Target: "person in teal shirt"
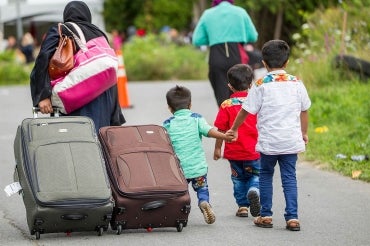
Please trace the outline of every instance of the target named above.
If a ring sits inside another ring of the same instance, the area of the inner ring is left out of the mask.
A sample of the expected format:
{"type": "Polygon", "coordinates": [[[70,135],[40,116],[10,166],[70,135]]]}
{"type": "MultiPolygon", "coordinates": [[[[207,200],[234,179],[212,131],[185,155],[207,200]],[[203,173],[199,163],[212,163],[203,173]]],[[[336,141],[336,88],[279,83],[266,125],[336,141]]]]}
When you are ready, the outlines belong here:
{"type": "Polygon", "coordinates": [[[193,45],[198,46],[209,46],[210,50],[208,63],[209,65],[209,71],[208,75],[218,106],[222,105],[222,102],[230,97],[231,93],[228,87],[228,83],[226,75],[228,70],[235,64],[248,64],[249,58],[243,46],[248,43],[253,43],[257,41],[258,33],[251,19],[246,10],[240,7],[233,5],[234,0],[213,0],[212,7],[204,11],[197,24],[194,30],[192,40],[193,45]]]}
{"type": "Polygon", "coordinates": [[[209,192],[207,178],[208,167],[204,150],[202,144],[202,137],[210,137],[229,141],[231,137],[227,137],[225,134],[218,131],[213,127],[209,125],[205,119],[199,114],[191,111],[191,93],[189,89],[185,87],[177,85],[169,90],[166,95],[166,98],[169,109],[173,116],[163,122],[163,127],[167,130],[176,154],[178,157],[186,179],[192,186],[197,195],[199,208],[203,214],[205,222],[209,224],[215,223],[215,214],[209,202],[209,192]]]}

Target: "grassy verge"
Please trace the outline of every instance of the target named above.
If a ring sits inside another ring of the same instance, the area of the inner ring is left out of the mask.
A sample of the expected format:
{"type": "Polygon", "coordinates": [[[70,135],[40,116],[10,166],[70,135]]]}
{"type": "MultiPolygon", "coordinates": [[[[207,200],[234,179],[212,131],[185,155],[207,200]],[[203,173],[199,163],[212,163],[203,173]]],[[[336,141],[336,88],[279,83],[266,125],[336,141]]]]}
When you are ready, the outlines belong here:
{"type": "Polygon", "coordinates": [[[310,95],[312,102],[312,106],[310,110],[310,126],[309,133],[310,141],[306,151],[303,155],[305,159],[312,161],[319,161],[321,166],[327,169],[334,170],[346,176],[359,179],[370,182],[370,164],[369,160],[357,161],[352,160],[350,156],[363,155],[370,156],[370,117],[369,84],[366,84],[353,81],[347,81],[348,83],[340,84],[334,87],[332,86],[323,87],[309,90],[310,95]]]}
{"type": "Polygon", "coordinates": [[[307,160],[313,161],[324,168],[336,171],[346,176],[370,182],[370,160],[356,161],[351,159],[352,156],[361,155],[370,156],[370,103],[369,99],[370,81],[360,80],[359,75],[343,67],[336,67],[332,65],[335,56],[342,53],[369,61],[367,55],[370,51],[369,43],[368,45],[370,25],[362,20],[368,11],[357,11],[349,5],[346,10],[348,15],[347,22],[344,22],[344,9],[328,9],[324,11],[319,10],[308,17],[307,22],[302,28],[302,32],[295,35],[297,42],[293,49],[293,55],[289,66],[293,74],[299,75],[303,80],[308,90],[312,103],[310,110],[310,125],[309,133],[310,141],[306,152],[301,155],[307,160]],[[347,25],[347,30],[343,33],[343,24],[347,25]]]}

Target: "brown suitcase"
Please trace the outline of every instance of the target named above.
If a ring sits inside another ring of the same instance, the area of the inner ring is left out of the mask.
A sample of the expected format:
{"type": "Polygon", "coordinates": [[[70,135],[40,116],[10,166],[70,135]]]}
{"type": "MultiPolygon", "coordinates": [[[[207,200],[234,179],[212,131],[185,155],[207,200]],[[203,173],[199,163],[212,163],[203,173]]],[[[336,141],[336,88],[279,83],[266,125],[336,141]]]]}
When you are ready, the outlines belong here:
{"type": "Polygon", "coordinates": [[[176,227],[179,232],[187,225],[191,204],[188,188],[188,184],[184,176],[178,159],[174,152],[171,142],[166,131],[162,126],[154,125],[139,125],[135,126],[114,126],[102,127],[99,131],[99,139],[102,145],[112,189],[113,197],[115,201],[112,218],[110,224],[113,230],[117,230],[117,234],[120,234],[123,229],[135,229],[144,228],[149,231],[153,228],[166,227],[176,227]]]}

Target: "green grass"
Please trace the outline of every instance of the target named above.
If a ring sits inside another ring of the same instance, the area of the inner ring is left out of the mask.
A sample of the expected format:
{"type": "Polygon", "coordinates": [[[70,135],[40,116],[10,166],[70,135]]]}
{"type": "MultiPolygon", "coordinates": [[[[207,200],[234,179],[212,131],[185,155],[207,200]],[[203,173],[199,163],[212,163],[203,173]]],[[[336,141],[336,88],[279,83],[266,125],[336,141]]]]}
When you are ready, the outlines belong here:
{"type": "Polygon", "coordinates": [[[312,161],[321,167],[338,172],[346,176],[370,182],[370,160],[365,160],[360,162],[351,160],[351,155],[370,155],[370,80],[360,80],[359,75],[343,67],[338,68],[333,65],[334,57],[344,51],[348,55],[368,60],[368,55],[370,51],[369,38],[370,23],[362,21],[370,9],[367,8],[360,12],[349,6],[347,9],[348,13],[347,29],[343,40],[342,30],[343,20],[343,9],[335,9],[319,10],[308,17],[307,24],[303,26],[302,32],[296,35],[297,43],[293,48],[292,57],[289,64],[288,70],[302,78],[306,86],[312,102],[309,112],[310,116],[309,131],[310,142],[307,147],[307,151],[301,155],[307,160],[312,161]],[[337,154],[342,154],[347,157],[343,159],[336,158],[337,154]],[[352,176],[357,170],[361,174],[357,177],[352,176]],[[326,127],[327,131],[321,132],[319,127],[326,127]]]}
{"type": "Polygon", "coordinates": [[[5,52],[0,52],[0,85],[17,84],[25,84],[29,83],[29,75],[31,71],[32,67],[32,65],[27,65],[20,63],[22,62],[17,61],[17,57],[15,52],[13,51],[3,51],[5,52]]]}
{"type": "Polygon", "coordinates": [[[367,160],[360,162],[352,161],[350,157],[353,155],[370,155],[370,119],[369,84],[352,81],[345,81],[349,83],[338,84],[337,86],[326,86],[310,90],[309,92],[312,102],[312,106],[309,111],[310,117],[309,142],[306,152],[302,155],[306,160],[318,162],[327,169],[334,170],[346,176],[352,177],[352,171],[361,171],[360,179],[365,181],[370,182],[370,162],[367,160]],[[325,126],[329,129],[325,132],[315,131],[316,129],[325,126]],[[342,154],[348,157],[344,159],[340,159],[336,158],[336,154],[342,154]]]}
{"type": "Polygon", "coordinates": [[[201,51],[190,45],[178,45],[168,42],[164,37],[156,35],[148,35],[143,38],[135,38],[131,41],[124,44],[123,52],[126,70],[129,81],[158,80],[182,80],[205,79],[207,78],[207,61],[206,59],[207,53],[201,51]]]}

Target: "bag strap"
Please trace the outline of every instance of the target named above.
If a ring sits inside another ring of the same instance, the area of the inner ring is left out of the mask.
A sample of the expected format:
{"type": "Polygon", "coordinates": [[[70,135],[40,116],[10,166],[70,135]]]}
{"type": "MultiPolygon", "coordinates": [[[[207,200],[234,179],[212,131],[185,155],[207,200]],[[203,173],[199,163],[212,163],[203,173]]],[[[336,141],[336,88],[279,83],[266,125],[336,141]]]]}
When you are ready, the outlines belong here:
{"type": "MultiPolygon", "coordinates": [[[[68,36],[63,34],[62,29],[63,24],[65,26],[63,23],[58,23],[58,31],[60,39],[61,40],[63,40],[63,44],[64,43],[66,39],[70,39],[73,37],[68,36]]],[[[72,40],[71,44],[72,42],[73,49],[73,53],[75,53],[76,49],[75,41],[74,43],[72,40]]]]}
{"type": "Polygon", "coordinates": [[[84,35],[82,31],[78,25],[72,22],[66,22],[69,23],[75,28],[78,33],[78,36],[69,28],[68,27],[67,25],[63,24],[62,24],[72,35],[78,45],[83,52],[87,51],[86,40],[84,35]],[[77,37],[79,36],[81,37],[77,37]]]}
{"type": "Polygon", "coordinates": [[[60,37],[62,37],[62,27],[61,29],[62,23],[58,23],[58,32],[60,37]]]}

